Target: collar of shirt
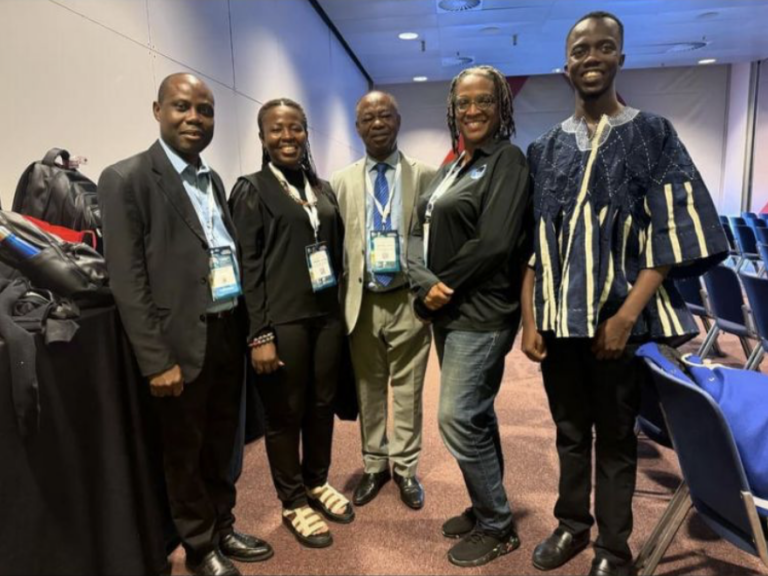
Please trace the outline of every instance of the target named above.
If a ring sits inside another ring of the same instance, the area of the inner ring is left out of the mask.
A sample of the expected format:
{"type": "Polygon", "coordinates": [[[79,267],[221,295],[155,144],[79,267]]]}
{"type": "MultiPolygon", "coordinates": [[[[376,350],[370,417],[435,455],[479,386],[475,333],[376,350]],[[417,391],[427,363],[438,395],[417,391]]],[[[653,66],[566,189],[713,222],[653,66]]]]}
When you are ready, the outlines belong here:
{"type": "Polygon", "coordinates": [[[509,139],[499,138],[494,138],[492,139],[476,149],[470,161],[464,166],[462,168],[460,172],[463,173],[477,161],[482,156],[491,156],[503,146],[509,143],[509,139]]]}
{"type": "Polygon", "coordinates": [[[197,168],[190,164],[180,156],[160,138],[159,141],[174,168],[179,175],[181,175],[186,171],[191,170],[193,174],[199,176],[204,174],[209,176],[210,172],[210,168],[202,156],[200,156],[200,167],[197,168]]]}
{"type": "Polygon", "coordinates": [[[368,155],[366,155],[366,172],[375,172],[376,165],[380,163],[384,163],[394,170],[396,169],[398,164],[400,161],[400,152],[396,149],[392,154],[382,161],[374,159],[368,155]]]}

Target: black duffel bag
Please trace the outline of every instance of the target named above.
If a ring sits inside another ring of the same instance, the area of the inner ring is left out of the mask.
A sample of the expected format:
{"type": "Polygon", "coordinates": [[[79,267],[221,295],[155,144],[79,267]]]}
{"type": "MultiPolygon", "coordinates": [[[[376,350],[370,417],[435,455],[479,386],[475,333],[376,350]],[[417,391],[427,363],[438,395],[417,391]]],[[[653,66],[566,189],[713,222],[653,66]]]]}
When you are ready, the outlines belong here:
{"type": "Polygon", "coordinates": [[[0,261],[20,271],[37,288],[49,290],[58,295],[78,300],[82,297],[91,299],[109,295],[107,268],[103,257],[92,248],[84,244],[75,244],[64,242],[42,230],[19,214],[0,210],[0,261]]]}

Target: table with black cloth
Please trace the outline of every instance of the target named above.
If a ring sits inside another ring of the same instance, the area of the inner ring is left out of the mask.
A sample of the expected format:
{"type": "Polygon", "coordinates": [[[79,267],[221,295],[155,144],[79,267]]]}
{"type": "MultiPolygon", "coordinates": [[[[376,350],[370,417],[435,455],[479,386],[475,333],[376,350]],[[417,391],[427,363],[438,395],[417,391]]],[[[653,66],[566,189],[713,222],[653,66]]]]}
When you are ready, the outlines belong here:
{"type": "Polygon", "coordinates": [[[80,327],[72,342],[47,345],[37,335],[37,371],[40,390],[40,431],[23,439],[17,429],[11,393],[8,350],[0,338],[0,574],[158,574],[166,565],[164,525],[167,519],[159,438],[154,432],[148,386],[139,373],[114,307],[85,311],[78,321],[80,327]]]}

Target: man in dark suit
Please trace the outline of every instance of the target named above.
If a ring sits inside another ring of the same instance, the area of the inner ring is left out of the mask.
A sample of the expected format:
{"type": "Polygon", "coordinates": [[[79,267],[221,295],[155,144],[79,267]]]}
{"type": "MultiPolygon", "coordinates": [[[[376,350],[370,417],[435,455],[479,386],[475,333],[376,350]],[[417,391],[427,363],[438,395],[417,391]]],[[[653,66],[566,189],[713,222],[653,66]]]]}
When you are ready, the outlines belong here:
{"type": "Polygon", "coordinates": [[[241,327],[239,269],[234,225],[229,214],[222,181],[200,156],[214,134],[214,97],[206,84],[191,74],[174,74],[163,80],[153,109],[162,137],[146,151],[107,168],[101,176],[98,188],[102,213],[105,252],[113,293],[142,373],[148,378],[162,433],[165,474],[172,515],[187,554],[187,566],[194,574],[239,575],[230,558],[241,561],[260,561],[274,554],[267,542],[233,531],[236,490],[229,471],[235,440],[243,380],[245,336],[241,327]]]}

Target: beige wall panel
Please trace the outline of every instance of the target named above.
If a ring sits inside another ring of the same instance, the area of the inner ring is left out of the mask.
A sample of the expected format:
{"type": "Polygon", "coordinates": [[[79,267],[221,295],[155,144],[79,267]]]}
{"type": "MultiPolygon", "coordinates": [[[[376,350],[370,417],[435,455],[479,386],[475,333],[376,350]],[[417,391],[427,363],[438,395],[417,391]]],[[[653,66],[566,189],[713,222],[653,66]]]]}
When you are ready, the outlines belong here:
{"type": "Polygon", "coordinates": [[[2,59],[0,74],[11,81],[5,83],[0,93],[0,109],[7,111],[4,127],[5,138],[0,138],[0,193],[4,207],[9,207],[18,178],[29,163],[42,157],[50,147],[64,147],[74,154],[86,156],[90,162],[81,170],[95,181],[105,166],[148,147],[157,132],[151,114],[151,106],[154,90],[151,74],[150,55],[147,49],[51,2],[3,0],[0,4],[0,21],[13,23],[0,36],[0,53],[17,57],[2,59]]]}
{"type": "MultiPolygon", "coordinates": [[[[49,0],[53,2],[75,12],[135,41],[147,46],[149,45],[149,38],[147,4],[147,0],[49,0]]],[[[43,2],[48,0],[27,0],[27,2],[43,2]]]]}
{"type": "Polygon", "coordinates": [[[153,49],[165,56],[189,67],[230,87],[234,86],[228,2],[221,0],[148,0],[150,38],[153,49]]]}

